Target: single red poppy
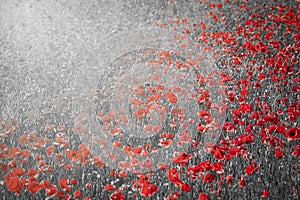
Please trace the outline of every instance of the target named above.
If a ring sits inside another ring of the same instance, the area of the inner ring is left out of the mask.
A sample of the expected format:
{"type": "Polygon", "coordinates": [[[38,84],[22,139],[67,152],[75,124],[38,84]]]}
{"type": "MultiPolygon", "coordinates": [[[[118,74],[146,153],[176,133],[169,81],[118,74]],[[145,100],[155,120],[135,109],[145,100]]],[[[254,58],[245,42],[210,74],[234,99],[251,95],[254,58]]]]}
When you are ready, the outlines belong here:
{"type": "Polygon", "coordinates": [[[178,99],[176,95],[174,93],[170,92],[166,94],[166,98],[168,99],[170,103],[177,103],[178,99]]]}
{"type": "Polygon", "coordinates": [[[50,186],[46,189],[46,191],[47,195],[51,196],[55,196],[57,194],[58,190],[56,186],[52,185],[50,186]]]}
{"type": "Polygon", "coordinates": [[[285,154],[285,152],[279,149],[277,149],[276,151],[275,149],[275,154],[276,158],[281,159],[282,159],[285,154]]]}
{"type": "Polygon", "coordinates": [[[300,155],[300,145],[296,145],[295,144],[294,149],[293,155],[297,157],[300,155]]]}
{"type": "Polygon", "coordinates": [[[115,188],[112,184],[108,184],[107,185],[106,184],[104,188],[106,189],[104,190],[115,190],[115,188]]]}
{"type": "Polygon", "coordinates": [[[215,174],[207,174],[203,176],[202,179],[204,182],[212,184],[211,183],[215,180],[216,176],[215,174]]]}
{"type": "Polygon", "coordinates": [[[209,112],[205,110],[202,110],[198,112],[197,115],[201,118],[209,118],[210,117],[210,113],[209,112]]]}
{"type": "Polygon", "coordinates": [[[52,144],[50,147],[49,145],[46,149],[46,153],[48,157],[49,155],[49,157],[53,154],[54,148],[54,147],[52,144]]]}
{"type": "Polygon", "coordinates": [[[45,180],[41,181],[39,185],[40,185],[41,188],[46,189],[51,187],[51,185],[49,181],[45,180]]]}
{"type": "Polygon", "coordinates": [[[120,134],[122,131],[120,128],[113,128],[111,131],[112,135],[120,134]]]}
{"type": "Polygon", "coordinates": [[[255,166],[253,165],[248,165],[246,168],[246,172],[248,175],[252,175],[255,171],[255,166]]]}
{"type": "Polygon", "coordinates": [[[127,171],[123,170],[122,169],[119,173],[119,176],[122,177],[126,177],[127,175],[127,171]]]}
{"type": "Polygon", "coordinates": [[[159,146],[165,147],[165,148],[169,147],[172,143],[172,140],[171,139],[167,139],[163,138],[159,140],[159,146]]]}
{"type": "Polygon", "coordinates": [[[17,194],[20,194],[21,190],[22,192],[23,186],[23,185],[21,181],[18,177],[14,177],[8,176],[5,178],[7,182],[7,186],[8,190],[9,190],[17,194]]]}
{"type": "Polygon", "coordinates": [[[240,186],[241,188],[245,187],[245,181],[244,176],[241,176],[240,182],[239,180],[240,186]]]}
{"type": "Polygon", "coordinates": [[[60,179],[58,183],[61,188],[64,189],[66,188],[68,183],[68,179],[66,178],[62,178],[61,181],[60,179]]]}
{"type": "Polygon", "coordinates": [[[9,156],[10,154],[9,159],[11,160],[16,156],[20,155],[22,152],[23,151],[19,148],[11,148],[9,151],[9,156]]]}
{"type": "Polygon", "coordinates": [[[200,193],[199,198],[198,196],[198,200],[211,200],[207,194],[205,193],[200,193]]]}
{"type": "Polygon", "coordinates": [[[190,192],[191,190],[191,188],[189,184],[185,183],[183,185],[182,183],[181,190],[184,192],[190,192]]]}
{"type": "Polygon", "coordinates": [[[93,186],[92,185],[91,183],[87,183],[85,186],[85,188],[89,189],[93,186]]]}
{"type": "Polygon", "coordinates": [[[83,195],[79,190],[75,190],[77,191],[74,191],[73,195],[78,198],[84,197],[83,196],[83,195]]]}
{"type": "Polygon", "coordinates": [[[292,128],[288,130],[285,134],[285,137],[289,140],[295,140],[300,138],[300,128],[298,127],[292,127],[292,128]]]}
{"type": "Polygon", "coordinates": [[[23,168],[16,168],[12,170],[10,174],[10,176],[21,176],[25,174],[25,172],[23,168]]]}
{"type": "Polygon", "coordinates": [[[105,165],[105,163],[100,157],[96,156],[95,156],[91,159],[93,160],[93,164],[99,167],[104,167],[105,165]]]}
{"type": "Polygon", "coordinates": [[[123,144],[122,143],[118,141],[114,141],[112,144],[112,147],[115,148],[119,147],[123,144]]]}
{"type": "Polygon", "coordinates": [[[126,161],[120,161],[119,163],[119,167],[123,169],[126,169],[131,167],[131,163],[126,161]]]}
{"type": "Polygon", "coordinates": [[[34,176],[38,174],[38,171],[32,168],[28,168],[27,173],[28,176],[34,176]]]}
{"type": "Polygon", "coordinates": [[[34,194],[38,192],[39,191],[41,187],[38,183],[34,182],[30,182],[27,187],[27,188],[30,192],[34,194]]]}
{"type": "Polygon", "coordinates": [[[240,111],[244,113],[248,113],[253,111],[253,106],[252,108],[251,104],[241,104],[240,109],[240,111]]]}
{"type": "Polygon", "coordinates": [[[221,160],[223,160],[225,157],[225,152],[223,150],[219,149],[214,149],[216,150],[213,150],[214,155],[216,159],[221,160]]]}
{"type": "Polygon", "coordinates": [[[65,199],[65,191],[61,190],[57,192],[56,195],[59,199],[65,199]]]}
{"type": "Polygon", "coordinates": [[[232,184],[233,179],[232,178],[232,174],[230,174],[226,176],[227,184],[230,185],[232,184]]]}
{"type": "Polygon", "coordinates": [[[139,99],[135,98],[131,98],[130,101],[130,103],[134,105],[136,107],[146,104],[144,102],[139,99]]]}
{"type": "Polygon", "coordinates": [[[80,182],[76,179],[71,179],[70,182],[70,184],[75,185],[79,183],[80,182]]]}
{"type": "Polygon", "coordinates": [[[120,191],[116,191],[118,192],[113,193],[110,197],[111,200],[125,200],[125,195],[120,191]]]}
{"type": "Polygon", "coordinates": [[[176,154],[175,155],[173,159],[173,162],[176,163],[180,164],[188,162],[188,160],[193,156],[190,154],[186,154],[185,152],[181,152],[176,154]]]}
{"type": "Polygon", "coordinates": [[[27,134],[23,134],[25,135],[21,135],[19,138],[19,144],[21,145],[25,145],[29,143],[29,138],[27,134]]]}
{"type": "Polygon", "coordinates": [[[270,194],[269,190],[266,189],[262,191],[261,196],[261,197],[265,198],[263,197],[268,197],[270,194]]]}

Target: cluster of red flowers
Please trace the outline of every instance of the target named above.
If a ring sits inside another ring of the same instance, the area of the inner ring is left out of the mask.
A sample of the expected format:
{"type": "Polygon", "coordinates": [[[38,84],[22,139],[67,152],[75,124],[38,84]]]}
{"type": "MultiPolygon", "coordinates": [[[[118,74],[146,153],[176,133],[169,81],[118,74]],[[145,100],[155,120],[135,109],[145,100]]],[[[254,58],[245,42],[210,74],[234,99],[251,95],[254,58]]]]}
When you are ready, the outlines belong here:
{"type": "MultiPolygon", "coordinates": [[[[175,138],[179,138],[178,146],[187,143],[191,144],[191,152],[179,152],[170,156],[170,163],[157,163],[165,180],[157,179],[159,181],[167,181],[175,190],[162,195],[166,199],[177,199],[189,193],[197,192],[199,200],[206,200],[222,196],[225,182],[229,188],[235,180],[241,188],[245,188],[248,181],[260,171],[262,162],[253,148],[268,148],[275,159],[299,159],[300,151],[300,129],[299,125],[300,105],[299,53],[300,49],[300,5],[289,7],[279,4],[252,5],[246,1],[237,5],[228,0],[223,3],[207,3],[200,1],[195,1],[209,9],[206,19],[191,19],[174,16],[160,24],[161,28],[175,30],[174,40],[181,42],[178,48],[183,49],[187,52],[186,61],[177,61],[174,65],[177,71],[194,70],[200,73],[195,74],[196,80],[193,84],[197,92],[189,94],[191,99],[196,98],[200,109],[195,111],[195,119],[184,119],[184,109],[173,109],[174,120],[170,126],[179,126],[186,130],[195,123],[198,131],[193,135],[186,131],[179,133],[161,132],[162,127],[150,124],[144,127],[143,131],[159,133],[158,144],[154,145],[150,143],[138,146],[117,141],[110,144],[114,149],[121,149],[133,158],[140,156],[144,158],[143,163],[136,159],[128,161],[120,161],[117,168],[110,171],[108,179],[113,180],[100,186],[103,193],[109,194],[109,198],[117,200],[126,198],[126,192],[131,191],[134,197],[140,195],[145,198],[156,195],[160,192],[159,182],[155,182],[152,160],[148,159],[150,154],[158,152],[162,148],[170,148],[174,145],[175,138]],[[213,61],[218,62],[219,69],[207,74],[201,73],[204,58],[198,55],[193,55],[194,49],[201,49],[211,55],[213,61]],[[231,22],[224,9],[232,9],[237,7],[233,15],[247,17],[230,26],[231,22]],[[240,158],[244,163],[242,172],[235,174],[231,170],[233,160],[240,158]],[[208,88],[217,85],[219,89],[218,93],[226,98],[216,102],[212,97],[208,88]],[[220,126],[212,113],[226,114],[226,120],[220,126]],[[150,170],[148,174],[133,170],[138,165],[150,170]],[[203,134],[216,139],[211,142],[203,143],[202,139],[203,134]],[[201,182],[204,188],[195,188],[192,184],[201,182]],[[117,185],[114,181],[120,179],[125,183],[117,185]],[[216,31],[216,27],[226,27],[216,31]],[[138,178],[129,180],[129,176],[138,178]],[[226,29],[227,25],[231,30],[226,29]]],[[[100,180],[101,175],[97,170],[109,171],[100,155],[93,155],[89,145],[73,142],[73,138],[85,136],[88,129],[82,122],[86,116],[81,114],[71,129],[61,125],[46,124],[38,130],[29,133],[20,131],[22,127],[14,120],[1,118],[0,153],[1,184],[9,191],[18,195],[25,191],[33,195],[41,195],[63,199],[93,199],[92,189],[98,184],[87,179],[80,179],[76,172],[83,166],[94,169],[93,173],[100,180]],[[18,144],[8,142],[13,135],[18,135],[18,144]],[[68,178],[63,173],[69,174],[68,178]],[[58,177],[53,179],[53,175],[58,177]]],[[[158,85],[154,88],[139,88],[134,91],[135,98],[128,100],[134,109],[133,116],[140,121],[153,109],[162,118],[169,109],[159,103],[161,99],[167,100],[168,105],[176,105],[180,97],[175,88],[164,91],[163,85],[158,85]],[[145,95],[145,91],[151,95],[142,100],[137,97],[145,95]]],[[[117,119],[122,123],[128,123],[128,116],[122,115],[97,113],[103,125],[115,137],[122,136],[122,129],[114,125],[113,120],[117,119]]],[[[267,197],[273,194],[269,191],[273,188],[263,188],[258,196],[267,197]]],[[[161,51],[159,56],[170,62],[171,52],[161,51]]],[[[108,141],[97,138],[91,138],[98,144],[105,146],[108,141]]],[[[118,155],[107,152],[112,160],[116,160],[118,155]]],[[[160,80],[159,75],[153,75],[152,80],[160,80]]],[[[300,195],[296,188],[290,188],[296,195],[300,195]]],[[[157,61],[153,65],[162,65],[157,61]]],[[[299,164],[292,167],[299,169],[299,164]]],[[[173,54],[179,54],[176,50],[173,54]]]]}

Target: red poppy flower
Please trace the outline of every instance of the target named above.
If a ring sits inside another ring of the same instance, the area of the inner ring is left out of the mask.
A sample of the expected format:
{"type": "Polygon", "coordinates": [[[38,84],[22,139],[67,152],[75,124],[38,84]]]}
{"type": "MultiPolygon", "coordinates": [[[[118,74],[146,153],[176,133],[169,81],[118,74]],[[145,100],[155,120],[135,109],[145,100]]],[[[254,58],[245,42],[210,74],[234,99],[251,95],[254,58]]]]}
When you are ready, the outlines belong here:
{"type": "Polygon", "coordinates": [[[142,190],[141,193],[144,197],[148,197],[151,196],[158,191],[158,187],[154,184],[149,184],[148,180],[144,182],[143,181],[141,188],[142,186],[142,190]]]}
{"type": "Polygon", "coordinates": [[[263,190],[261,194],[261,198],[262,197],[265,198],[263,197],[268,197],[270,193],[269,190],[265,189],[267,190],[263,190]]]}
{"type": "Polygon", "coordinates": [[[94,156],[93,159],[93,164],[99,167],[104,167],[105,165],[104,161],[100,158],[98,156],[94,156]]]}
{"type": "Polygon", "coordinates": [[[131,167],[131,163],[126,161],[120,161],[119,163],[119,167],[123,169],[126,169],[131,167]]]}
{"type": "Polygon", "coordinates": [[[261,88],[262,87],[261,83],[257,82],[254,83],[254,88],[261,88]]]}
{"type": "Polygon", "coordinates": [[[114,141],[112,144],[113,149],[114,148],[119,147],[123,144],[122,143],[118,141],[114,141]]]}
{"type": "Polygon", "coordinates": [[[297,157],[300,155],[300,145],[296,145],[295,147],[294,145],[294,150],[293,155],[297,157]]]}
{"type": "Polygon", "coordinates": [[[120,191],[116,191],[118,192],[113,193],[110,197],[111,200],[125,200],[125,195],[120,191]]]}
{"type": "Polygon", "coordinates": [[[207,127],[202,125],[201,123],[198,123],[198,131],[201,133],[203,133],[207,131],[207,127]]]}
{"type": "Polygon", "coordinates": [[[202,93],[198,99],[198,103],[200,104],[204,103],[208,101],[208,97],[209,98],[207,93],[203,93],[203,95],[202,93]]]}
{"type": "Polygon", "coordinates": [[[17,178],[19,177],[14,177],[8,176],[7,178],[6,176],[7,186],[8,190],[9,190],[17,194],[21,194],[20,193],[22,190],[23,186],[22,182],[17,178]]]}
{"type": "Polygon", "coordinates": [[[159,146],[165,147],[165,148],[169,147],[172,143],[172,140],[163,138],[159,140],[159,146]]]}
{"type": "Polygon", "coordinates": [[[144,127],[144,131],[149,132],[151,132],[153,128],[153,125],[151,124],[146,124],[144,127]]]}
{"type": "Polygon", "coordinates": [[[232,175],[230,174],[226,176],[227,184],[230,185],[232,184],[233,178],[232,180],[232,175]]]}
{"type": "Polygon", "coordinates": [[[194,141],[193,144],[193,148],[197,149],[199,147],[200,141],[198,140],[199,141],[194,141]]]}
{"type": "Polygon", "coordinates": [[[239,96],[238,101],[240,104],[245,103],[246,100],[248,100],[244,97],[240,97],[239,96]]]}
{"type": "Polygon", "coordinates": [[[31,151],[27,149],[23,149],[21,155],[25,158],[29,157],[31,155],[31,151]]]}
{"type": "Polygon", "coordinates": [[[144,102],[139,99],[135,98],[131,98],[130,101],[130,103],[134,105],[136,107],[146,104],[144,102]]]}
{"type": "Polygon", "coordinates": [[[189,175],[192,171],[193,173],[193,175],[197,175],[200,172],[209,171],[213,169],[214,167],[212,166],[210,161],[204,161],[199,163],[195,166],[190,166],[188,169],[188,171],[189,175]]]}
{"type": "Polygon", "coordinates": [[[207,183],[211,183],[210,184],[215,180],[216,176],[215,174],[206,174],[208,175],[204,175],[202,178],[203,181],[207,183]]]}
{"type": "Polygon", "coordinates": [[[54,150],[54,146],[50,146],[46,148],[46,152],[47,156],[51,156],[52,155],[54,150]]]}
{"type": "Polygon", "coordinates": [[[197,113],[200,118],[209,118],[210,117],[210,113],[209,112],[205,110],[202,110],[197,113]]]}
{"type": "Polygon", "coordinates": [[[287,131],[285,135],[285,136],[288,140],[292,140],[299,139],[300,137],[300,128],[298,127],[293,127],[287,131]]]}
{"type": "Polygon", "coordinates": [[[162,170],[164,170],[168,168],[170,164],[158,163],[157,166],[162,170]]]}
{"type": "Polygon", "coordinates": [[[20,155],[22,152],[23,151],[19,148],[11,148],[9,152],[10,157],[8,158],[11,160],[16,156],[20,155]]]}
{"type": "Polygon", "coordinates": [[[250,165],[246,167],[246,172],[248,175],[252,175],[255,171],[255,166],[254,165],[250,165]]]}
{"type": "Polygon", "coordinates": [[[93,186],[92,185],[91,183],[87,183],[85,186],[85,188],[89,189],[93,186]]]}
{"type": "Polygon", "coordinates": [[[260,73],[258,77],[259,80],[261,81],[267,77],[264,73],[260,73]]]}
{"type": "Polygon", "coordinates": [[[240,93],[241,95],[245,96],[249,93],[247,89],[247,85],[244,85],[240,93]]]}
{"type": "Polygon", "coordinates": [[[198,196],[198,200],[211,200],[208,195],[204,193],[200,193],[199,198],[198,196]]]}
{"type": "Polygon", "coordinates": [[[253,106],[252,108],[251,104],[241,104],[240,109],[241,112],[248,113],[253,111],[253,106]]]}
{"type": "Polygon", "coordinates": [[[177,103],[178,99],[176,95],[173,93],[170,92],[166,94],[166,98],[169,99],[170,103],[177,103]]]}
{"type": "Polygon", "coordinates": [[[223,160],[225,157],[225,152],[224,151],[220,149],[217,149],[213,151],[215,158],[219,160],[223,160]]]}
{"type": "Polygon", "coordinates": [[[112,184],[108,184],[103,188],[106,190],[115,190],[115,188],[112,184]]]}
{"type": "Polygon", "coordinates": [[[120,134],[122,131],[120,128],[113,128],[111,131],[112,135],[120,134]]]}
{"type": "Polygon", "coordinates": [[[79,198],[84,196],[83,195],[79,190],[76,190],[73,194],[74,196],[79,198]]]}
{"type": "Polygon", "coordinates": [[[221,162],[215,162],[213,165],[213,170],[215,170],[218,174],[222,174],[224,171],[225,163],[221,162]]]}
{"type": "Polygon", "coordinates": [[[281,159],[282,159],[285,154],[285,152],[279,149],[277,149],[276,151],[275,149],[275,154],[276,158],[281,159]]]}
{"type": "Polygon", "coordinates": [[[235,125],[230,122],[225,122],[223,126],[223,129],[227,132],[232,132],[237,129],[235,125]]]}
{"type": "Polygon", "coordinates": [[[71,164],[64,164],[63,167],[68,170],[71,170],[73,167],[73,165],[71,164]]]}
{"type": "Polygon", "coordinates": [[[41,186],[41,188],[45,189],[50,188],[51,185],[49,181],[45,180],[41,181],[39,185],[41,186]]]}
{"type": "Polygon", "coordinates": [[[255,137],[256,136],[252,133],[248,134],[243,134],[237,137],[232,139],[231,144],[235,146],[239,146],[245,143],[246,144],[248,144],[254,142],[255,137]]]}
{"type": "Polygon", "coordinates": [[[28,168],[27,173],[28,176],[34,176],[38,174],[38,171],[32,168],[28,168]]]}
{"type": "Polygon", "coordinates": [[[79,183],[80,182],[76,179],[71,179],[70,182],[70,184],[75,185],[79,183]]]}
{"type": "Polygon", "coordinates": [[[56,194],[59,199],[65,199],[65,192],[62,190],[61,190],[56,193],[56,194]]]}
{"type": "Polygon", "coordinates": [[[190,192],[191,190],[191,188],[189,184],[185,183],[181,186],[181,190],[185,192],[190,192]]]}
{"type": "Polygon", "coordinates": [[[66,178],[61,178],[63,179],[59,180],[59,182],[58,182],[60,187],[63,189],[67,187],[68,179],[66,178]]]}
{"type": "Polygon", "coordinates": [[[41,187],[38,183],[34,182],[30,182],[27,187],[27,188],[30,192],[34,194],[38,192],[39,191],[41,187]]]}
{"type": "Polygon", "coordinates": [[[122,177],[126,177],[127,176],[127,172],[124,170],[123,170],[119,172],[119,176],[122,177]]]}
{"type": "Polygon", "coordinates": [[[58,190],[56,186],[52,185],[46,189],[46,193],[50,196],[53,196],[57,194],[58,190]]]}
{"type": "Polygon", "coordinates": [[[10,174],[12,176],[21,176],[25,174],[25,172],[23,168],[16,168],[12,170],[10,174]]]}
{"type": "MultiPolygon", "coordinates": [[[[241,109],[236,109],[232,110],[232,112],[233,113],[235,118],[240,118],[241,116],[241,109]]],[[[241,104],[241,106],[242,106],[242,105],[241,104]]]]}
{"type": "Polygon", "coordinates": [[[154,184],[151,184],[149,191],[150,196],[151,196],[158,191],[158,186],[154,184]]]}
{"type": "Polygon", "coordinates": [[[25,145],[29,143],[29,138],[27,134],[23,134],[25,135],[21,135],[19,138],[19,144],[21,145],[25,145]]]}
{"type": "Polygon", "coordinates": [[[245,185],[245,181],[244,176],[241,176],[241,178],[239,182],[240,183],[240,187],[243,188],[245,185]]]}
{"type": "Polygon", "coordinates": [[[268,40],[272,39],[273,32],[272,34],[272,32],[268,32],[267,34],[266,32],[265,38],[268,40]]]}
{"type": "Polygon", "coordinates": [[[171,168],[168,173],[169,177],[169,179],[172,183],[173,182],[178,186],[184,184],[184,183],[181,179],[180,181],[179,174],[179,173],[176,168],[171,168]]]}
{"type": "Polygon", "coordinates": [[[174,163],[183,164],[181,163],[186,163],[192,156],[191,154],[187,154],[184,152],[182,152],[174,156],[173,161],[174,163]]]}

